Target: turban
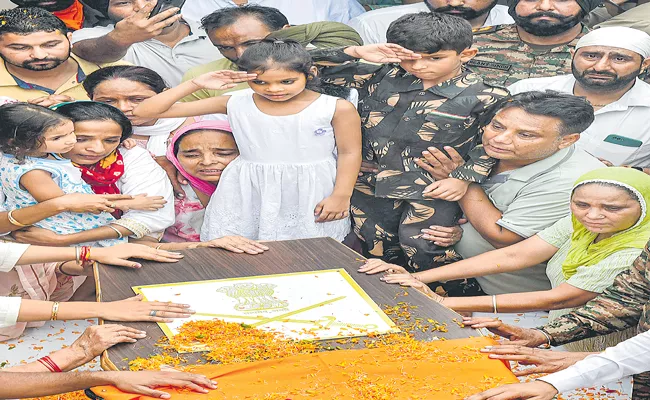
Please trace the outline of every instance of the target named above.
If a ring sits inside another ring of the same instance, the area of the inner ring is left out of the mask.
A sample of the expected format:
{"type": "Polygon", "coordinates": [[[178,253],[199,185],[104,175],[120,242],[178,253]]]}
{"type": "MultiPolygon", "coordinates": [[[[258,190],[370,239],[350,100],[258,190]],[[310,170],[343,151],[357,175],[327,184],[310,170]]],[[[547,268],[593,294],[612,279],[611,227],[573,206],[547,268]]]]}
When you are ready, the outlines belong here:
{"type": "Polygon", "coordinates": [[[576,51],[582,47],[593,46],[605,46],[625,49],[640,54],[643,59],[650,57],[650,35],[640,30],[627,27],[605,27],[591,31],[581,38],[576,45],[576,51]]]}
{"type": "MultiPolygon", "coordinates": [[[[601,4],[603,0],[575,0],[578,4],[585,14],[588,14],[596,8],[601,4]]],[[[514,16],[514,10],[520,0],[507,0],[507,4],[509,8],[509,13],[514,16]]]]}

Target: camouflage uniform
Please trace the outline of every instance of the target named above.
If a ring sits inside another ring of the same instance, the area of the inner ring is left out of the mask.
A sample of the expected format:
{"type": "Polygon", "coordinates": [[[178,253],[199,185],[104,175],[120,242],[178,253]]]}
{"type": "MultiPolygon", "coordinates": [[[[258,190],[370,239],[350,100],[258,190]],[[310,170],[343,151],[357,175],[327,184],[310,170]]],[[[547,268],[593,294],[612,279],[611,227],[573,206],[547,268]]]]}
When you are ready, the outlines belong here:
{"type": "Polygon", "coordinates": [[[522,79],[553,76],[567,74],[571,74],[571,57],[570,50],[574,48],[580,38],[590,30],[584,26],[582,32],[570,43],[543,50],[537,50],[520,40],[516,25],[500,25],[492,27],[481,28],[474,31],[474,45],[479,51],[476,57],[467,63],[469,69],[483,76],[486,82],[503,86],[508,86],[522,79]]]}
{"type": "Polygon", "coordinates": [[[321,68],[320,76],[325,82],[357,89],[360,95],[359,110],[362,122],[364,160],[378,163],[379,172],[375,174],[365,173],[359,177],[351,200],[354,231],[362,241],[366,256],[382,258],[386,261],[405,265],[413,271],[428,269],[456,259],[458,255],[451,249],[441,248],[422,238],[420,230],[431,225],[454,226],[460,215],[460,208],[456,202],[425,199],[421,192],[435,180],[414,163],[428,147],[453,146],[462,156],[471,160],[452,173],[453,177],[472,182],[480,182],[488,175],[495,161],[487,156],[480,146],[476,148],[480,141],[477,117],[487,107],[508,94],[506,90],[485,84],[477,74],[465,72],[450,80],[425,90],[422,81],[395,64],[380,65],[354,61],[341,50],[316,50],[311,52],[315,61],[321,68]]]}
{"type": "MultiPolygon", "coordinates": [[[[552,345],[556,346],[596,336],[622,331],[636,325],[640,333],[650,330],[650,257],[649,242],[643,252],[635,261],[632,268],[619,274],[612,285],[604,292],[596,298],[585,305],[569,313],[540,328],[552,338],[552,345]]],[[[650,399],[650,372],[634,375],[634,386],[633,399],[650,399]]]]}

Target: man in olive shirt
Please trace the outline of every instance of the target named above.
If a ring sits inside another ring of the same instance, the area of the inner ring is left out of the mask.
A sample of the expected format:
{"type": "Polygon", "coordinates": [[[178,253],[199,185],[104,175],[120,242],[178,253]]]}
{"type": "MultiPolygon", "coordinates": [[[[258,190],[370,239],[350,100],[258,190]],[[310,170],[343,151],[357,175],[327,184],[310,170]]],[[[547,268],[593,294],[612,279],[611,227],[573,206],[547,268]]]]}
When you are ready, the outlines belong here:
{"type": "MultiPolygon", "coordinates": [[[[225,58],[190,69],[183,77],[183,82],[208,72],[222,70],[238,70],[236,63],[238,59],[248,47],[268,37],[280,39],[293,39],[308,47],[326,48],[359,45],[363,43],[358,33],[346,25],[335,22],[319,22],[291,27],[286,17],[278,9],[254,5],[249,6],[226,8],[215,11],[202,19],[202,24],[214,46],[220,51],[225,58]]],[[[223,91],[202,89],[183,99],[183,101],[192,101],[217,96],[229,92],[248,88],[248,83],[242,83],[231,89],[223,91]]]]}
{"type": "Polygon", "coordinates": [[[81,84],[87,75],[100,68],[113,64],[95,64],[71,55],[70,35],[65,24],[52,14],[40,8],[16,8],[8,10],[0,11],[0,53],[3,63],[0,67],[0,95],[23,101],[28,101],[59,94],[61,101],[88,99],[81,84]]]}
{"type": "Polygon", "coordinates": [[[602,1],[600,0],[536,0],[530,1],[508,0],[509,12],[515,20],[515,25],[503,25],[479,29],[475,33],[474,43],[480,52],[467,64],[470,69],[482,75],[487,82],[508,86],[522,79],[560,75],[571,73],[571,51],[578,39],[588,31],[581,23],[582,19],[602,1]]]}

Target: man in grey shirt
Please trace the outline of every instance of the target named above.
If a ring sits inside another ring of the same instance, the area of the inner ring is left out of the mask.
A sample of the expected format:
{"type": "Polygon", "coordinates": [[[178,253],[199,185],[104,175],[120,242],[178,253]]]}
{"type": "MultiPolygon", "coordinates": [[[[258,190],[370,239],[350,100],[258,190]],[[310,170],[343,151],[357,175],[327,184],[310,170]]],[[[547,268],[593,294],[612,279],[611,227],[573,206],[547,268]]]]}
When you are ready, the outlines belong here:
{"type": "MultiPolygon", "coordinates": [[[[481,184],[472,184],[459,202],[468,222],[456,228],[431,227],[423,232],[423,238],[440,245],[455,245],[455,250],[465,259],[499,248],[511,245],[534,235],[569,214],[569,199],[575,181],[584,173],[605,166],[599,160],[574,146],[583,130],[590,126],[594,118],[592,105],[574,96],[552,92],[526,92],[501,101],[490,112],[483,116],[483,143],[486,154],[497,160],[488,179],[481,184]]],[[[476,278],[486,294],[495,294],[548,290],[551,286],[545,273],[545,263],[525,270],[476,278]]],[[[445,149],[450,157],[431,147],[423,156],[427,162],[420,161],[419,165],[438,179],[444,179],[457,166],[465,162],[453,149],[445,149]]]]}

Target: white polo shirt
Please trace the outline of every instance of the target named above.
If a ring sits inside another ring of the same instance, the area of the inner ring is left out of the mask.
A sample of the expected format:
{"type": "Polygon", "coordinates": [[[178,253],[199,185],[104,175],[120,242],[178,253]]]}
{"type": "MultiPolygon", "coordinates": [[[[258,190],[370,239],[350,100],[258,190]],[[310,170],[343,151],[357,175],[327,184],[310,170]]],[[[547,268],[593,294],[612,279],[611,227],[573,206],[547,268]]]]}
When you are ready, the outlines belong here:
{"type": "MultiPolygon", "coordinates": [[[[199,24],[186,21],[191,30],[191,34],[184,38],[172,48],[155,39],[151,39],[133,44],[122,59],[132,64],[149,68],[159,73],[170,87],[180,84],[183,76],[188,70],[196,66],[208,63],[223,58],[219,51],[210,42],[205,31],[199,28],[199,24]]],[[[71,41],[73,45],[84,40],[102,37],[114,30],[114,24],[103,27],[84,28],[74,32],[71,41]]]]}
{"type": "MultiPolygon", "coordinates": [[[[298,25],[324,21],[329,21],[346,23],[351,19],[365,12],[365,10],[357,0],[248,0],[248,4],[254,4],[267,7],[272,7],[277,9],[285,15],[291,25],[298,25]]],[[[182,14],[190,20],[199,21],[207,15],[219,9],[229,7],[234,7],[238,5],[231,0],[191,0],[186,2],[182,9],[182,14]]]]}
{"type": "MultiPolygon", "coordinates": [[[[587,130],[583,132],[577,146],[598,158],[607,160],[615,165],[625,165],[641,167],[650,167],[650,85],[636,78],[634,86],[616,102],[611,103],[595,112],[595,121],[587,130]]],[[[509,91],[513,94],[529,91],[537,91],[552,90],[564,93],[572,94],[576,81],[573,75],[561,75],[556,77],[530,78],[519,81],[509,87],[509,91]]]]}
{"type": "MultiPolygon", "coordinates": [[[[388,7],[367,12],[349,21],[348,25],[355,29],[361,36],[365,44],[386,43],[386,33],[390,24],[397,19],[407,14],[423,12],[430,12],[430,10],[424,2],[411,4],[400,6],[388,7]]],[[[508,7],[501,5],[496,5],[490,12],[483,26],[485,27],[490,26],[515,23],[508,13],[508,7]]]]}

